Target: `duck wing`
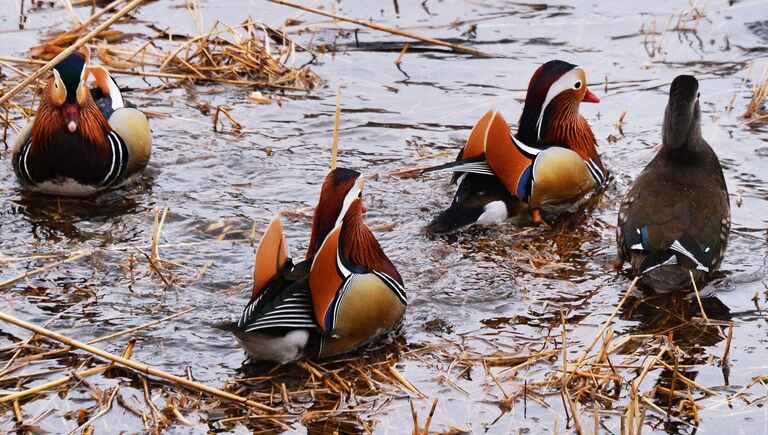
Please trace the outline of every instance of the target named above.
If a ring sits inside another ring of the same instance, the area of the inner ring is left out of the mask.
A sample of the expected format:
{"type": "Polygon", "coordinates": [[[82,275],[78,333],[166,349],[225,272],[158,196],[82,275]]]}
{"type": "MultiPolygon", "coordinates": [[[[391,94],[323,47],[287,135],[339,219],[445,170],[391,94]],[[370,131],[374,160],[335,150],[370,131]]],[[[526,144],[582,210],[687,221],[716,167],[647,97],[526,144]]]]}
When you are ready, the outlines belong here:
{"type": "Polygon", "coordinates": [[[254,271],[254,283],[251,299],[245,308],[236,326],[240,331],[249,332],[260,330],[269,330],[275,328],[275,332],[282,328],[315,328],[316,324],[312,313],[312,307],[308,284],[308,260],[294,265],[288,256],[287,246],[279,216],[276,216],[265,231],[257,249],[254,271]]]}
{"type": "MultiPolygon", "coordinates": [[[[449,170],[455,173],[477,174],[497,177],[509,193],[523,200],[528,200],[530,182],[531,168],[533,160],[543,149],[526,145],[511,135],[508,124],[500,113],[492,110],[487,112],[475,125],[465,145],[457,157],[456,161],[425,169],[423,173],[438,171],[449,170]]],[[[458,178],[455,174],[451,182],[456,182],[458,178]]]]}
{"type": "Polygon", "coordinates": [[[271,282],[261,290],[258,296],[246,306],[237,324],[238,329],[244,332],[285,333],[285,329],[295,329],[300,328],[317,329],[317,324],[314,317],[313,308],[308,282],[308,276],[296,281],[291,281],[281,276],[271,282]]]}
{"type": "Polygon", "coordinates": [[[661,153],[643,171],[626,196],[620,207],[617,233],[620,259],[630,261],[634,269],[641,275],[663,265],[676,264],[706,273],[712,272],[722,260],[730,226],[728,198],[723,176],[718,163],[719,176],[701,172],[697,165],[673,165],[666,162],[661,153]]]}
{"type": "Polygon", "coordinates": [[[133,106],[126,105],[121,92],[116,82],[107,69],[101,66],[88,66],[88,71],[94,78],[98,87],[91,89],[91,95],[105,119],[109,119],[113,112],[120,108],[133,106]]]}
{"type": "Polygon", "coordinates": [[[498,177],[473,173],[461,173],[457,180],[458,187],[450,206],[433,219],[427,228],[428,232],[434,235],[451,233],[465,226],[477,223],[482,224],[488,224],[499,223],[507,219],[522,215],[527,206],[524,202],[510,193],[498,177]]]}

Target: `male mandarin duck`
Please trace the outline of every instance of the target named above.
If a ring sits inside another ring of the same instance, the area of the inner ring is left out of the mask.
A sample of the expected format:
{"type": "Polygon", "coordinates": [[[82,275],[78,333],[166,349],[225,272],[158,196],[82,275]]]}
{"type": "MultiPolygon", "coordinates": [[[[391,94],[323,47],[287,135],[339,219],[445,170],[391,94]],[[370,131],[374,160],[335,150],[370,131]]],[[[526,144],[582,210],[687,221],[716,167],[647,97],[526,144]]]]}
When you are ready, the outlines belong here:
{"type": "Polygon", "coordinates": [[[509,219],[522,223],[533,221],[546,224],[540,214],[554,215],[575,209],[588,198],[588,194],[605,182],[605,172],[596,148],[596,140],[585,118],[579,114],[580,102],[599,103],[599,98],[588,89],[584,69],[569,63],[556,60],[542,64],[530,80],[516,135],[511,135],[508,124],[498,111],[488,111],[474,127],[466,144],[454,162],[430,168],[424,171],[449,170],[454,172],[453,182],[459,185],[450,207],[433,220],[427,228],[431,234],[448,233],[470,224],[493,224],[509,219]]]}
{"type": "Polygon", "coordinates": [[[137,177],[148,163],[151,149],[151,134],[147,117],[139,110],[126,106],[118,86],[104,67],[88,65],[88,52],[75,52],[54,67],[53,74],[44,90],[36,116],[20,133],[15,142],[12,162],[17,177],[24,189],[47,194],[73,196],[88,196],[121,185],[137,177]],[[88,76],[93,75],[98,87],[90,91],[88,87],[88,76]]]}
{"type": "Polygon", "coordinates": [[[305,259],[295,265],[289,257],[279,217],[273,220],[264,234],[257,250],[252,295],[238,322],[221,326],[231,331],[252,359],[285,363],[307,358],[321,358],[353,350],[391,329],[402,319],[407,303],[402,278],[362,219],[362,197],[363,181],[360,173],[349,169],[338,168],[331,171],[325,179],[318,204],[315,210],[311,235],[305,259]]]}
{"type": "Polygon", "coordinates": [[[702,137],[700,123],[699,87],[696,78],[683,74],[673,80],[664,117],[661,149],[633,183],[620,206],[617,230],[618,256],[615,266],[619,269],[625,261],[630,263],[634,274],[641,276],[640,283],[661,292],[678,290],[691,285],[691,274],[698,285],[720,265],[725,253],[730,227],[730,208],[727,188],[717,155],[702,137]]]}

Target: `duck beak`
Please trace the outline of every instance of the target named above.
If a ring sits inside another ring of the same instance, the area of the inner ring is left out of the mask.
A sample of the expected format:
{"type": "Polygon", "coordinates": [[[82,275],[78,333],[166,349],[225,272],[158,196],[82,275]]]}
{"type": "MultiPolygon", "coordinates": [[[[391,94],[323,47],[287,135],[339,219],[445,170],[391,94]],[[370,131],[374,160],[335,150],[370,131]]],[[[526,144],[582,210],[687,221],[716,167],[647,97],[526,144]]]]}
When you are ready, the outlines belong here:
{"type": "Polygon", "coordinates": [[[69,131],[69,132],[73,133],[77,130],[79,118],[79,106],[75,103],[65,103],[62,107],[62,112],[64,117],[65,123],[69,131]]]}
{"type": "Polygon", "coordinates": [[[595,103],[599,103],[600,99],[593,93],[587,88],[583,97],[582,102],[595,103]]]}

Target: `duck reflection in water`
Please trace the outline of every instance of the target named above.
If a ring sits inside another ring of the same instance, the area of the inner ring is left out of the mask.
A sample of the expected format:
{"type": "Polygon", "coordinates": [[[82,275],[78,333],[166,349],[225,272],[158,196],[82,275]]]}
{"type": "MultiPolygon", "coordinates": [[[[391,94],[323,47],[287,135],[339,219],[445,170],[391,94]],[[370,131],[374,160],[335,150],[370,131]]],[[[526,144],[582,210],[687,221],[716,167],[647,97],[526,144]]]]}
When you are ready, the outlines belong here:
{"type": "Polygon", "coordinates": [[[64,240],[71,240],[83,242],[99,240],[106,244],[129,242],[133,240],[135,235],[129,234],[123,234],[124,240],[114,239],[119,232],[112,231],[116,221],[121,221],[126,216],[131,216],[140,212],[140,206],[133,193],[127,195],[114,191],[96,197],[78,198],[57,197],[23,192],[14,202],[12,213],[22,215],[30,226],[31,231],[36,239],[57,241],[64,240]],[[104,231],[97,230],[103,226],[104,231]],[[86,227],[94,231],[86,231],[86,227]]]}
{"type": "MultiPolygon", "coordinates": [[[[625,334],[638,337],[638,340],[630,340],[621,350],[621,354],[650,356],[660,349],[647,350],[650,336],[662,341],[666,348],[656,366],[661,368],[656,377],[650,398],[656,406],[674,418],[659,418],[660,428],[669,433],[694,433],[696,421],[695,401],[703,394],[696,388],[691,388],[690,384],[695,382],[699,372],[695,367],[705,365],[713,353],[713,347],[725,340],[730,332],[732,315],[731,310],[716,296],[698,298],[695,292],[687,293],[681,292],[655,293],[650,289],[646,295],[639,289],[622,307],[619,315],[621,319],[634,322],[625,334]]],[[[723,384],[728,386],[730,369],[726,358],[719,361],[723,376],[723,384]]],[[[643,364],[647,360],[638,360],[636,364],[643,364]]]]}

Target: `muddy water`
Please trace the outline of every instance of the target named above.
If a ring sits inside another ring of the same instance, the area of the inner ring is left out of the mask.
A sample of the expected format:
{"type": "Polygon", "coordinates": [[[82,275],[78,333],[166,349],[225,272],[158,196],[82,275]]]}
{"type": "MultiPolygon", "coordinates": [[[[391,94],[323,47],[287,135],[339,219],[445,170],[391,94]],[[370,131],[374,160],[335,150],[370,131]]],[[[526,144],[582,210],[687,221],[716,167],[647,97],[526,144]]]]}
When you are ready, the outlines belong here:
{"type": "MultiPolygon", "coordinates": [[[[367,220],[405,279],[411,301],[398,339],[413,347],[453,342],[479,353],[536,351],[546,335],[558,341],[560,312],[567,318],[568,357],[575,360],[626,291],[630,279],[612,270],[617,202],[655,151],[669,83],[679,73],[694,73],[700,81],[704,135],[721,158],[732,201],[732,234],[721,276],[706,289],[705,310],[714,318],[734,320],[728,377],[715,362],[695,366],[686,375],[722,395],[699,399],[701,428],[716,433],[736,429],[743,434],[768,431],[765,403],[749,404],[767,393],[757,387],[729,405],[724,400],[759,375],[768,374],[766,338],[768,295],[765,283],[768,126],[745,124],[739,117],[749,101],[743,78],[755,78],[767,62],[766,3],[710,1],[695,32],[667,32],[660,53],[650,58],[641,29],[659,28],[689,5],[685,2],[614,2],[610,4],[542,4],[429,0],[425,2],[400,2],[398,14],[388,1],[373,6],[347,2],[335,5],[339,13],[403,27],[424,35],[460,40],[499,57],[475,58],[414,44],[398,69],[395,63],[404,39],[342,24],[342,32],[327,20],[261,1],[202,1],[206,28],[216,20],[238,24],[248,14],[278,27],[289,17],[303,21],[299,42],[323,42],[337,50],[311,65],[325,82],[311,93],[276,94],[282,105],[255,105],[245,98],[250,90],[229,86],[188,86],[148,94],[142,90],[160,83],[122,75],[118,82],[135,90],[127,95],[142,107],[173,116],[151,119],[156,142],[147,176],[136,189],[111,193],[92,201],[53,200],[24,195],[16,183],[10,164],[11,150],[0,151],[0,257],[20,257],[95,249],[95,254],[4,287],[4,311],[83,340],[136,326],[194,306],[196,311],[139,333],[133,358],[181,375],[188,367],[197,381],[217,386],[242,374],[243,354],[231,337],[211,328],[209,323],[236,318],[246,300],[255,249],[247,239],[255,222],[258,234],[277,211],[294,211],[284,221],[293,254],[302,255],[311,225],[307,208],[314,205],[328,165],[336,87],[342,86],[341,165],[370,174],[366,186],[367,220]],[[448,160],[466,138],[474,122],[489,108],[499,108],[509,121],[517,120],[529,76],[540,63],[557,58],[581,65],[601,103],[580,109],[591,123],[613,180],[594,207],[554,230],[523,230],[510,226],[474,229],[436,241],[425,236],[424,225],[449,201],[453,191],[445,176],[413,177],[387,176],[391,171],[448,160]],[[169,269],[176,285],[169,289],[130,245],[149,250],[154,207],[170,208],[160,241],[162,258],[179,264],[169,269]],[[212,133],[211,118],[200,112],[199,104],[228,105],[245,130],[212,133]],[[417,157],[448,150],[450,155],[416,161],[417,157]],[[621,133],[614,124],[626,108],[627,116],[621,133]],[[138,256],[132,277],[131,252],[138,256]]],[[[503,397],[478,364],[469,375],[454,380],[467,394],[436,382],[449,366],[402,357],[396,368],[429,398],[414,401],[423,419],[434,397],[441,398],[431,428],[445,431],[451,425],[477,432],[551,431],[558,415],[563,429],[565,414],[558,394],[545,399],[549,408],[530,400],[506,411],[492,402],[503,397]]],[[[18,5],[0,10],[0,55],[23,56],[48,30],[71,25],[59,4],[30,10],[25,31],[17,31],[18,5]]],[[[619,334],[667,331],[669,303],[679,304],[688,317],[701,315],[693,302],[652,299],[623,308],[613,326],[619,334]]],[[[181,34],[196,32],[182,2],[152,2],[140,8],[135,21],[116,28],[137,35],[128,43],[141,45],[149,23],[181,34]]],[[[23,406],[27,422],[52,407],[57,410],[34,423],[47,431],[72,430],[78,423],[61,415],[94,403],[85,389],[73,389],[66,398],[53,393],[23,406]]],[[[412,426],[407,398],[402,393],[365,421],[379,433],[401,433],[412,426]]],[[[724,339],[683,328],[674,338],[700,361],[724,354],[724,339]]],[[[142,420],[117,405],[94,424],[96,432],[142,431],[142,420]]],[[[48,258],[0,262],[0,282],[52,262],[48,258]]],[[[221,427],[209,423],[210,414],[200,411],[187,417],[195,427],[173,426],[171,431],[200,432],[221,427]]],[[[683,423],[664,423],[648,416],[644,431],[691,433],[696,429],[683,423]]],[[[28,337],[27,331],[0,324],[0,347],[28,337]]],[[[71,366],[73,360],[62,358],[26,367],[27,373],[71,366]]],[[[531,366],[525,376],[541,380],[554,366],[543,363],[531,366]]],[[[13,412],[7,408],[0,424],[0,431],[15,430],[13,412]]],[[[619,433],[619,417],[605,416],[603,429],[619,433]]],[[[144,404],[139,384],[121,388],[124,397],[136,396],[144,404]]],[[[90,379],[101,388],[115,386],[120,376],[90,379]]],[[[644,381],[641,391],[651,390],[659,373],[657,368],[644,381]]],[[[121,353],[125,338],[101,346],[121,353]]],[[[512,392],[524,382],[522,376],[506,385],[512,392]]],[[[84,18],[91,9],[75,9],[84,18]]]]}

